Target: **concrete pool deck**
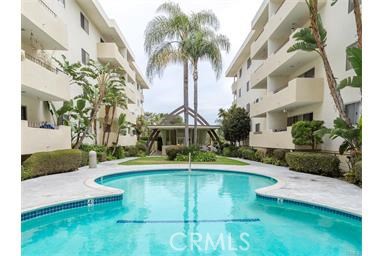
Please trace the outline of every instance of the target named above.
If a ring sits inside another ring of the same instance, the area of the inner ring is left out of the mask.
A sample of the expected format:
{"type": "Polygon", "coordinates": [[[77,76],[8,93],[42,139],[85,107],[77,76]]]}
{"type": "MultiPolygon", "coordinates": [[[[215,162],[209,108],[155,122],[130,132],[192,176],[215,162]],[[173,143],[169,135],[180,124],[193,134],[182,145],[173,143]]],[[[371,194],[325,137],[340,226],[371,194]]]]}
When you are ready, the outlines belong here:
{"type": "MultiPolygon", "coordinates": [[[[256,190],[257,194],[294,200],[337,209],[361,216],[362,210],[362,191],[359,187],[337,179],[291,171],[285,167],[281,167],[245,160],[240,160],[251,164],[246,166],[223,165],[215,165],[193,164],[192,168],[199,169],[225,170],[259,174],[271,177],[279,181],[274,185],[256,190]]],[[[22,207],[22,212],[28,211],[47,206],[56,204],[90,198],[121,194],[123,191],[113,188],[100,185],[93,181],[100,176],[122,172],[151,170],[188,168],[187,164],[147,165],[130,166],[118,165],[122,162],[135,159],[135,158],[124,159],[101,163],[96,169],[90,169],[87,167],[82,167],[77,171],[40,177],[21,182],[22,207]]]]}

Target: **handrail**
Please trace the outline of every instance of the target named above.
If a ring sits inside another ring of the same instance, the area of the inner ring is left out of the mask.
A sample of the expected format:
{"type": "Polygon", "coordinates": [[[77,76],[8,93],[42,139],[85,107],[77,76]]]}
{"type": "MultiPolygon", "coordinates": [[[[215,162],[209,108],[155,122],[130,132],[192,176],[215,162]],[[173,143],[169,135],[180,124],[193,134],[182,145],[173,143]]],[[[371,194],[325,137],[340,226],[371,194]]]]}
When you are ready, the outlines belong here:
{"type": "Polygon", "coordinates": [[[47,9],[45,10],[49,10],[47,11],[52,14],[56,19],[57,15],[43,0],[38,0],[39,3],[47,9]]]}
{"type": "Polygon", "coordinates": [[[50,71],[54,73],[58,73],[58,69],[55,68],[45,63],[39,59],[38,59],[35,57],[27,53],[25,53],[25,58],[26,58],[35,63],[50,71]]]}

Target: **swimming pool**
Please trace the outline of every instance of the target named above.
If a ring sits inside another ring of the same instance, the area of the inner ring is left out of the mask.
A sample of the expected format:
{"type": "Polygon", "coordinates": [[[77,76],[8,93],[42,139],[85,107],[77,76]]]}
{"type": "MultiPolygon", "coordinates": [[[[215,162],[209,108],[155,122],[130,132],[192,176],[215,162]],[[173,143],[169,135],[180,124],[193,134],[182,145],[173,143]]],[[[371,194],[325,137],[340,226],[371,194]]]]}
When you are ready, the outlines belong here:
{"type": "Polygon", "coordinates": [[[122,200],[88,207],[81,207],[23,221],[22,226],[22,255],[361,255],[361,221],[328,212],[297,205],[277,202],[256,197],[254,189],[273,185],[276,181],[268,177],[223,171],[195,170],[191,173],[181,170],[155,171],[122,174],[103,177],[97,181],[103,185],[121,189],[125,192],[122,200]]]}

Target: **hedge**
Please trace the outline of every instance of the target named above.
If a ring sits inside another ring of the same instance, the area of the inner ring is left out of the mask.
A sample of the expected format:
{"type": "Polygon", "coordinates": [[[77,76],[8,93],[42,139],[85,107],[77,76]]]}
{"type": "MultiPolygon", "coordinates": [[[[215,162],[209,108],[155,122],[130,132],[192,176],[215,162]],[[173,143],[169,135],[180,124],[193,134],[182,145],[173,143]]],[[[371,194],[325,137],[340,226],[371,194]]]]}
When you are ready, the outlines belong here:
{"type": "Polygon", "coordinates": [[[238,154],[240,158],[251,160],[255,160],[255,150],[251,149],[253,148],[245,147],[240,147],[238,150],[238,154]]]}
{"type": "Polygon", "coordinates": [[[77,169],[82,165],[83,161],[83,154],[81,150],[75,149],[69,149],[67,150],[59,150],[47,152],[41,152],[32,154],[23,164],[22,173],[22,180],[30,178],[53,174],[73,171],[77,169]]]}
{"type": "Polygon", "coordinates": [[[340,172],[339,167],[340,161],[337,156],[328,154],[321,153],[307,152],[287,152],[286,155],[286,161],[290,169],[296,171],[314,174],[326,176],[331,177],[340,177],[340,172]]]}
{"type": "Polygon", "coordinates": [[[223,148],[223,155],[229,157],[238,157],[239,155],[239,150],[236,146],[230,145],[223,148]]]}
{"type": "Polygon", "coordinates": [[[107,153],[105,152],[97,152],[97,158],[98,162],[103,162],[107,161],[107,153]]]}
{"type": "Polygon", "coordinates": [[[166,148],[166,153],[168,157],[168,159],[173,161],[179,153],[181,154],[188,149],[186,148],[188,147],[182,146],[170,146],[166,148]]]}
{"type": "MultiPolygon", "coordinates": [[[[201,152],[195,152],[191,153],[191,161],[196,162],[212,162],[216,161],[216,154],[212,152],[205,152],[199,151],[201,152]]],[[[175,161],[188,161],[189,159],[189,155],[181,153],[178,153],[175,159],[175,161]]]]}

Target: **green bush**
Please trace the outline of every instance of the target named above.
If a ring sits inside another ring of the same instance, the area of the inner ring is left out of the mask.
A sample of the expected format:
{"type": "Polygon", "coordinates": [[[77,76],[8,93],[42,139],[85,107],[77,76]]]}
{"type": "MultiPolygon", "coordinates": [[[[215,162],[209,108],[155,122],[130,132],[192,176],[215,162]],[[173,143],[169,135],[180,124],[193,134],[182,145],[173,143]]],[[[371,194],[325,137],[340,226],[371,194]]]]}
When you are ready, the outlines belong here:
{"type": "Polygon", "coordinates": [[[170,146],[166,148],[166,152],[168,159],[172,161],[175,160],[176,156],[180,153],[182,154],[188,149],[184,146],[170,146]]]}
{"type": "Polygon", "coordinates": [[[255,159],[255,150],[251,149],[253,148],[247,147],[240,147],[238,150],[238,156],[244,159],[253,160],[255,159]]]}
{"type": "Polygon", "coordinates": [[[140,152],[140,151],[145,153],[147,150],[147,149],[146,145],[140,142],[137,142],[136,147],[139,152],[140,152]]]}
{"type": "Polygon", "coordinates": [[[107,152],[107,147],[102,145],[86,144],[82,144],[80,147],[80,149],[87,152],[94,151],[98,153],[107,152]]]}
{"type": "Polygon", "coordinates": [[[138,150],[136,146],[129,146],[125,147],[125,156],[128,157],[136,157],[138,154],[138,150]]]}
{"type": "Polygon", "coordinates": [[[262,160],[262,162],[266,164],[269,164],[278,165],[276,164],[278,160],[272,157],[264,157],[262,160]]]}
{"type": "Polygon", "coordinates": [[[120,159],[125,158],[125,152],[124,147],[120,146],[117,146],[115,151],[113,155],[113,157],[117,158],[115,159],[120,159]]]}
{"type": "Polygon", "coordinates": [[[357,161],[352,168],[345,176],[347,180],[348,181],[354,184],[361,186],[362,184],[362,163],[361,161],[357,161]]]}
{"type": "Polygon", "coordinates": [[[107,153],[105,152],[97,152],[97,158],[98,162],[103,162],[107,161],[107,153]]]}
{"type": "MultiPolygon", "coordinates": [[[[207,152],[197,151],[193,151],[195,152],[191,153],[191,161],[196,162],[212,162],[216,161],[216,154],[212,152],[207,152]]],[[[175,161],[188,161],[189,159],[189,155],[184,153],[178,153],[175,159],[175,161]]]]}
{"type": "Polygon", "coordinates": [[[87,166],[89,163],[89,152],[83,151],[81,151],[81,158],[82,156],[81,166],[87,166]]]}
{"type": "Polygon", "coordinates": [[[288,152],[286,155],[286,161],[290,169],[296,171],[326,176],[333,177],[339,177],[340,175],[339,167],[340,161],[337,156],[328,154],[321,153],[307,152],[288,152]]]}
{"type": "Polygon", "coordinates": [[[278,160],[283,161],[285,161],[285,156],[287,152],[286,150],[282,149],[274,149],[272,153],[273,157],[278,160]]]}
{"type": "Polygon", "coordinates": [[[254,154],[254,160],[260,162],[264,161],[263,160],[266,156],[264,152],[262,151],[256,151],[254,154]]]}
{"type": "Polygon", "coordinates": [[[81,150],[75,149],[69,149],[67,150],[59,150],[47,152],[41,152],[32,154],[23,164],[22,175],[22,179],[37,177],[51,174],[68,172],[73,171],[79,168],[83,161],[83,154],[81,150]]]}
{"type": "Polygon", "coordinates": [[[223,148],[223,155],[229,157],[238,157],[239,155],[239,151],[238,147],[237,147],[233,145],[229,145],[229,146],[223,148]]]}

